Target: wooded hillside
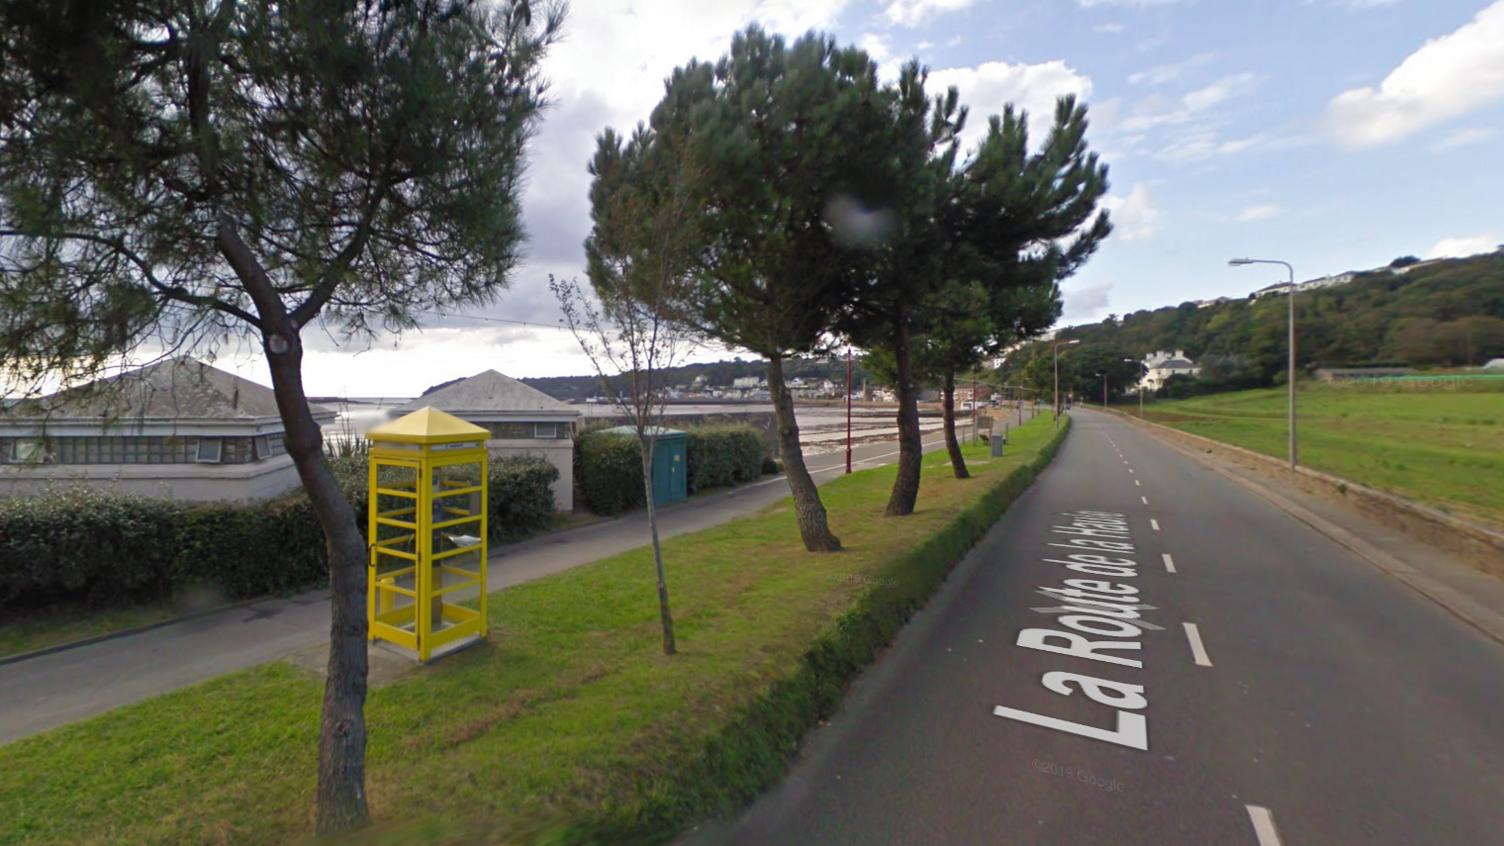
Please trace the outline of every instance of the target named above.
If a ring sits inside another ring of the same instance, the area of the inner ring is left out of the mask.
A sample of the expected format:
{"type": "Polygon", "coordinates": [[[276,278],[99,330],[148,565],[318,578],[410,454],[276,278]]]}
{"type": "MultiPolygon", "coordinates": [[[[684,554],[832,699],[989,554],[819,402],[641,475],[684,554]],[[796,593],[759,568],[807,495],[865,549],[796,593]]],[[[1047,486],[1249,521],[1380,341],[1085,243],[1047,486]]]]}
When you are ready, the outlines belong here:
{"type": "MultiPolygon", "coordinates": [[[[1350,284],[1296,294],[1297,358],[1300,369],[1387,364],[1421,367],[1476,366],[1504,354],[1504,252],[1420,266],[1402,275],[1383,270],[1359,274],[1350,284]]],[[[1083,343],[1062,358],[1062,378],[1078,369],[1067,366],[1067,359],[1088,358],[1101,365],[1129,358],[1138,360],[1157,350],[1181,350],[1203,368],[1203,376],[1238,382],[1240,387],[1266,386],[1284,381],[1287,302],[1283,294],[1221,303],[1201,308],[1192,302],[1061,329],[1056,340],[1080,339],[1083,343]]],[[[1036,353],[1049,356],[1048,344],[1041,342],[1012,353],[1000,374],[1005,379],[1025,379],[1025,369],[1036,353]]]]}

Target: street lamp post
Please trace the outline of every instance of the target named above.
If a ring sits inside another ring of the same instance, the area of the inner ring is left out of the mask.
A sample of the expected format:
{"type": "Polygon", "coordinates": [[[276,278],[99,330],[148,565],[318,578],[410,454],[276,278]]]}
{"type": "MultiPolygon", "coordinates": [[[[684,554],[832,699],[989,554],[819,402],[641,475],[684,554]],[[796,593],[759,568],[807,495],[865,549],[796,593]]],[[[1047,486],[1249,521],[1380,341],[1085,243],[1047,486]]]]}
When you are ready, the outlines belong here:
{"type": "Polygon", "coordinates": [[[1134,363],[1140,365],[1141,377],[1137,390],[1140,408],[1140,419],[1142,420],[1144,416],[1143,402],[1142,363],[1133,359],[1125,358],[1121,360],[1126,363],[1134,363]]]}
{"type": "Polygon", "coordinates": [[[1104,373],[1096,374],[1103,377],[1103,403],[1104,411],[1106,411],[1108,403],[1108,374],[1104,373]]]}
{"type": "Polygon", "coordinates": [[[1241,258],[1229,261],[1230,266],[1239,266],[1251,264],[1276,264],[1284,266],[1288,272],[1288,346],[1289,350],[1288,367],[1288,453],[1292,479],[1298,465],[1297,435],[1296,388],[1296,330],[1294,300],[1296,288],[1295,288],[1293,267],[1285,261],[1241,258]]]}
{"type": "Polygon", "coordinates": [[[1058,431],[1059,425],[1060,407],[1059,384],[1058,351],[1061,346],[1075,345],[1080,343],[1080,339],[1075,339],[1056,343],[1052,347],[1054,362],[1054,419],[1055,427],[1058,431]]]}
{"type": "Polygon", "coordinates": [[[850,474],[852,470],[852,443],[851,439],[852,405],[852,352],[849,346],[847,361],[848,366],[847,395],[847,415],[846,452],[846,474],[850,474]]]}

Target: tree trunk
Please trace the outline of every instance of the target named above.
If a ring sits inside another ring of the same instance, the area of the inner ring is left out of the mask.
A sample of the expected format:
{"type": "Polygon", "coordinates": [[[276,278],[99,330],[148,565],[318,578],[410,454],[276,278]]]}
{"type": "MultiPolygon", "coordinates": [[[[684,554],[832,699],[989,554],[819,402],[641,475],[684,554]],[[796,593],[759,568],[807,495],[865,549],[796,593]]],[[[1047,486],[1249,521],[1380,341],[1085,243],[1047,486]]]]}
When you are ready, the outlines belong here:
{"type": "MultiPolygon", "coordinates": [[[[949,368],[945,371],[943,404],[944,416],[944,433],[946,445],[953,468],[955,479],[969,479],[969,472],[965,464],[956,433],[955,424],[954,389],[954,370],[949,368]]],[[[973,420],[975,420],[976,410],[975,392],[973,392],[973,420]]]]}
{"type": "Polygon", "coordinates": [[[331,590],[331,624],[330,647],[320,729],[316,829],[321,834],[363,826],[369,823],[364,783],[366,732],[363,711],[367,693],[367,548],[357,526],[354,512],[335,480],[323,450],[322,436],[308,406],[301,376],[302,346],[295,330],[276,333],[288,346],[286,353],[267,352],[277,404],[285,429],[284,441],[325,535],[331,590]]]}
{"type": "Polygon", "coordinates": [[[655,441],[643,435],[641,426],[639,428],[639,445],[643,463],[646,503],[656,569],[658,595],[663,635],[663,649],[665,655],[676,655],[676,645],[673,620],[671,614],[657,520],[652,468],[655,441]]]}
{"type": "Polygon", "coordinates": [[[792,398],[787,389],[783,373],[781,355],[769,356],[769,388],[774,403],[779,435],[779,446],[786,476],[793,498],[797,524],[807,550],[813,552],[830,552],[842,549],[839,539],[829,530],[827,515],[817,489],[804,463],[792,398]]]}
{"type": "Polygon", "coordinates": [[[910,354],[910,330],[907,314],[900,310],[894,351],[897,374],[897,398],[899,405],[897,416],[899,447],[898,472],[884,516],[903,516],[911,514],[914,510],[920,484],[922,444],[917,407],[917,385],[915,385],[910,354]]]}

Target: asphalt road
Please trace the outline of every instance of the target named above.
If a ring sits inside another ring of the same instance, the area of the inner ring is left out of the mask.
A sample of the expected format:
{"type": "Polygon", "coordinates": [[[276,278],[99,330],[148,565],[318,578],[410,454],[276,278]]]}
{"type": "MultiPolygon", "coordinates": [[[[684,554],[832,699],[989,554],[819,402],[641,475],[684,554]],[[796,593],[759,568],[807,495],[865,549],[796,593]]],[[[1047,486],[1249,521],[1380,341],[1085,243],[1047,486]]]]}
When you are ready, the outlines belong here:
{"type": "MultiPolygon", "coordinates": [[[[327,590],[285,599],[273,599],[237,606],[153,629],[0,666],[0,745],[224,674],[280,658],[326,641],[331,618],[327,590]]],[[[502,547],[489,561],[489,586],[492,592],[646,545],[649,531],[644,512],[502,547]]],[[[701,530],[753,513],[790,495],[786,480],[781,474],[725,492],[702,495],[659,510],[660,535],[665,539],[701,530]]],[[[891,441],[853,447],[853,468],[859,470],[896,461],[898,444],[891,441]]],[[[844,474],[845,456],[844,451],[807,457],[807,464],[818,485],[844,474]]],[[[926,452],[943,447],[943,437],[936,432],[924,440],[926,452]]]]}
{"type": "Polygon", "coordinates": [[[728,830],[702,830],[689,843],[884,846],[1121,844],[1219,846],[1419,846],[1504,844],[1504,648],[1299,521],[1149,436],[1100,413],[1077,412],[1076,427],[1056,461],[993,529],[848,698],[845,710],[815,735],[788,779],[728,830]],[[1087,596],[1041,595],[1046,588],[1087,590],[1087,596]],[[1143,608],[1122,608],[1129,590],[1143,608]],[[1072,604],[1076,613],[1039,612],[1072,604]]]}

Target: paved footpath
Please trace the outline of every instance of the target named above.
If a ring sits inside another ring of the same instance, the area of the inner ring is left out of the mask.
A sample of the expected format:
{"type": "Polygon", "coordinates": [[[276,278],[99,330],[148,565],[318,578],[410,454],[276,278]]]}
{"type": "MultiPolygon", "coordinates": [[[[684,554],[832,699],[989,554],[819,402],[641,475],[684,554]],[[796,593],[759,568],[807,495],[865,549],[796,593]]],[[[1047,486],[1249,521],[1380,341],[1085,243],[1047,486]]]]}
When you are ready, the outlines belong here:
{"type": "MultiPolygon", "coordinates": [[[[286,599],[269,599],[134,634],[0,666],[0,745],[227,673],[286,656],[326,640],[331,618],[327,589],[286,599]]],[[[646,545],[648,530],[645,512],[507,545],[490,558],[489,581],[493,592],[646,545]]],[[[697,497],[659,510],[660,534],[664,539],[706,529],[756,512],[790,495],[785,478],[781,474],[719,494],[697,497]]],[[[844,474],[845,451],[808,456],[806,461],[818,485],[844,474]]],[[[854,470],[896,461],[896,441],[854,447],[854,470]]],[[[943,447],[943,438],[936,432],[925,441],[926,452],[943,447]]]]}
{"type": "MultiPolygon", "coordinates": [[[[844,710],[814,734],[788,778],[728,830],[705,827],[686,843],[809,846],[1064,846],[1420,846],[1504,844],[1504,646],[1285,510],[1121,419],[1081,411],[1058,458],[1000,520],[847,698],[844,710]]],[[[1387,551],[1410,560],[1402,539],[1357,518],[1345,518],[1353,530],[1380,539],[1387,551]]]]}

